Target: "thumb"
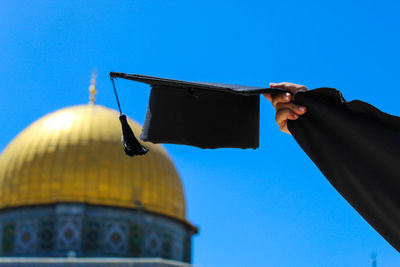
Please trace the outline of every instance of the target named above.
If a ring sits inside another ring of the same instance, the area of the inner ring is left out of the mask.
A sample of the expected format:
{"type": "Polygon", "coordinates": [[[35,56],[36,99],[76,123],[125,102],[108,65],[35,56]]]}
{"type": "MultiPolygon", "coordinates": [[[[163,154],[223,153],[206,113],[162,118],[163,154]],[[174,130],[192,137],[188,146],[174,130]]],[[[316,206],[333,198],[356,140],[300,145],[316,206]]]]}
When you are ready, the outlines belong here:
{"type": "Polygon", "coordinates": [[[271,102],[272,102],[272,95],[269,93],[265,93],[263,94],[265,98],[271,102]]]}

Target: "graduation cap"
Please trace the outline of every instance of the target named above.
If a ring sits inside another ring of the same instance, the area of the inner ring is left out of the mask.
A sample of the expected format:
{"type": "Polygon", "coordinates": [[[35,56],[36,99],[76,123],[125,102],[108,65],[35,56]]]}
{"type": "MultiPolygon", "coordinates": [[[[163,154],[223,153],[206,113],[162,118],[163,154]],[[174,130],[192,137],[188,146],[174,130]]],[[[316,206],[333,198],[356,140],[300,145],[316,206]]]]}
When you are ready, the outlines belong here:
{"type": "MultiPolygon", "coordinates": [[[[359,213],[364,219],[396,249],[400,252],[400,170],[398,166],[400,161],[400,118],[383,112],[369,104],[358,100],[346,102],[339,91],[331,88],[320,88],[297,93],[293,104],[307,106],[307,113],[296,120],[288,120],[288,127],[294,138],[334,187],[359,213]]],[[[110,73],[111,79],[118,77],[150,84],[152,88],[149,104],[141,138],[154,143],[168,143],[192,145],[204,148],[232,147],[241,148],[258,148],[259,114],[259,93],[281,93],[286,91],[274,89],[210,83],[188,82],[138,75],[119,73],[110,73]]],[[[147,149],[141,147],[126,122],[126,117],[121,113],[124,139],[131,155],[145,153],[147,149]]]]}
{"type": "Polygon", "coordinates": [[[128,124],[125,115],[122,114],[113,78],[121,78],[148,84],[152,87],[146,117],[141,136],[141,140],[156,143],[182,144],[205,148],[251,148],[256,149],[259,145],[259,94],[264,93],[273,94],[287,92],[287,90],[216,83],[200,82],[191,82],[141,75],[110,72],[110,76],[121,114],[120,118],[122,125],[125,151],[129,156],[146,154],[147,149],[138,142],[128,124]]]}

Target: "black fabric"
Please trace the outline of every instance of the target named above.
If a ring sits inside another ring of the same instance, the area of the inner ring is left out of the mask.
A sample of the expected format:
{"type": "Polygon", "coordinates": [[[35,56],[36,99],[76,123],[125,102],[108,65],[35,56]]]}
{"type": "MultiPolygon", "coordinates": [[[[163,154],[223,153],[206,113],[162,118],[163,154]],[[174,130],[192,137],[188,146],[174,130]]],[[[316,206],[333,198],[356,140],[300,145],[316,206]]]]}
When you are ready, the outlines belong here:
{"type": "Polygon", "coordinates": [[[228,147],[237,148],[257,148],[259,144],[259,95],[245,96],[229,93],[194,89],[190,90],[184,90],[173,88],[157,87],[153,87],[151,93],[145,122],[143,128],[141,139],[145,141],[149,141],[153,143],[165,143],[182,144],[206,148],[228,147]]]}
{"type": "Polygon", "coordinates": [[[296,94],[294,98],[294,103],[307,106],[307,113],[297,120],[288,122],[288,127],[297,142],[341,195],[354,207],[363,218],[395,248],[400,252],[400,118],[382,112],[369,104],[359,101],[345,102],[338,90],[327,88],[322,88],[296,94]]]}
{"type": "MultiPolygon", "coordinates": [[[[288,122],[288,127],[295,139],[339,193],[361,214],[369,224],[400,252],[400,118],[382,112],[370,105],[360,101],[345,102],[338,90],[327,88],[321,88],[305,92],[297,93],[294,97],[294,103],[307,106],[307,113],[297,120],[288,122]]],[[[111,78],[122,78],[151,84],[152,89],[145,122],[141,136],[143,140],[155,143],[167,143],[191,145],[203,148],[232,147],[241,148],[257,148],[259,128],[259,93],[281,93],[285,90],[212,83],[189,82],[139,75],[120,73],[110,73],[111,78]]],[[[122,119],[124,135],[131,136],[122,119]]]]}
{"type": "Polygon", "coordinates": [[[162,78],[158,77],[144,75],[110,72],[110,78],[121,78],[139,82],[148,84],[154,87],[184,89],[192,89],[205,90],[213,92],[223,92],[230,93],[247,96],[252,95],[258,95],[262,93],[271,93],[273,94],[278,93],[287,92],[287,90],[274,88],[266,88],[250,86],[238,85],[226,84],[222,83],[200,82],[191,82],[179,80],[162,78]]]}
{"type": "Polygon", "coordinates": [[[152,85],[152,88],[146,118],[141,136],[142,140],[157,143],[185,144],[202,148],[218,148],[222,147],[239,148],[257,148],[259,144],[259,95],[264,92],[273,94],[286,92],[286,90],[280,89],[255,87],[217,83],[197,82],[191,82],[141,75],[110,72],[110,78],[122,78],[152,85]]]}
{"type": "Polygon", "coordinates": [[[148,149],[140,144],[138,140],[136,138],[134,134],[127,121],[126,115],[121,114],[119,118],[121,123],[123,135],[124,150],[126,154],[132,157],[136,155],[143,155],[147,153],[148,149]]]}

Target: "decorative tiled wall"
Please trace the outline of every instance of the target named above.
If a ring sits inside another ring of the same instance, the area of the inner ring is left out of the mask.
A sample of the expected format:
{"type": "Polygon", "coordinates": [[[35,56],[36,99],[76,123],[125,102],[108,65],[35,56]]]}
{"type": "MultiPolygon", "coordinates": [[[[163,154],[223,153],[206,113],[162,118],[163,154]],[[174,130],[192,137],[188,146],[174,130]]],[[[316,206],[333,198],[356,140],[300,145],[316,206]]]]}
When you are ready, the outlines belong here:
{"type": "Polygon", "coordinates": [[[193,233],[190,227],[179,221],[163,216],[143,211],[81,204],[57,204],[5,210],[0,212],[0,256],[51,257],[63,256],[76,257],[152,257],[169,259],[186,262],[191,262],[191,237],[193,233]]]}

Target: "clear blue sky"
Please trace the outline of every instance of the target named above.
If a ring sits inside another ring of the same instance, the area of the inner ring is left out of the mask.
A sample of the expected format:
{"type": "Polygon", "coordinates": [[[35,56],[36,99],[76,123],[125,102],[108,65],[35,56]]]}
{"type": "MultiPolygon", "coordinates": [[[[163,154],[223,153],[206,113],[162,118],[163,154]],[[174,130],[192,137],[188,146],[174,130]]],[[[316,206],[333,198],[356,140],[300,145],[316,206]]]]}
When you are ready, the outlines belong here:
{"type": "MultiPolygon", "coordinates": [[[[0,16],[0,91],[1,125],[0,146],[1,150],[25,127],[43,115],[66,106],[87,103],[90,75],[93,68],[98,70],[98,90],[97,103],[117,109],[108,75],[109,71],[127,72],[188,80],[231,83],[259,86],[265,86],[270,82],[288,81],[305,84],[310,88],[328,86],[340,89],[347,100],[358,99],[366,101],[391,114],[399,115],[400,27],[399,17],[400,2],[395,0],[361,1],[338,0],[334,1],[299,1],[291,0],[257,1],[14,1],[1,1],[0,16]]],[[[400,266],[400,255],[369,226],[331,186],[290,136],[280,132],[274,122],[274,112],[267,101],[261,101],[260,149],[256,150],[239,150],[231,149],[207,150],[175,145],[166,146],[182,177],[187,198],[189,220],[200,227],[200,232],[193,242],[194,264],[205,267],[280,266],[332,266],[371,266],[370,253],[377,252],[378,266],[400,266]]],[[[118,84],[124,112],[143,124],[149,91],[148,87],[133,82],[120,80],[118,84]]]]}

